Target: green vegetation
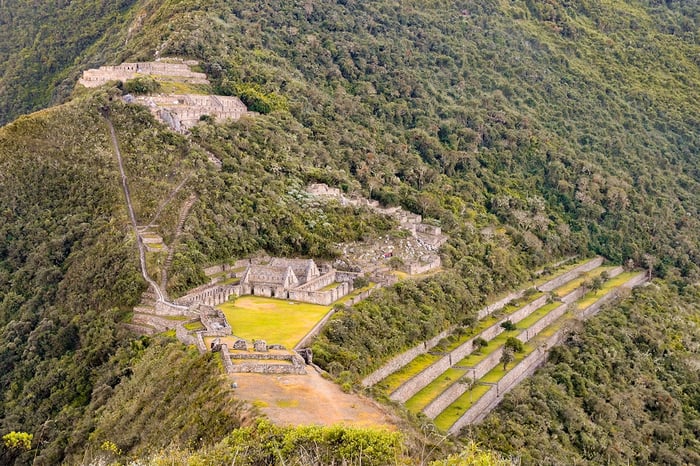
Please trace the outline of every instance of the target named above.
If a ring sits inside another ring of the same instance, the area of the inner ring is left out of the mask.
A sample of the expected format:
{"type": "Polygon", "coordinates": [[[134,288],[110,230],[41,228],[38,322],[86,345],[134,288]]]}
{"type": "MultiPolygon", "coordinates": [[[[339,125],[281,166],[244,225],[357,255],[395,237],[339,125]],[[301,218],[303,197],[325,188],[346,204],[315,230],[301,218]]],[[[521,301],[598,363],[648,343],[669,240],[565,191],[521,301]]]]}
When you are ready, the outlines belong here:
{"type": "Polygon", "coordinates": [[[602,266],[583,274],[577,278],[554,290],[553,293],[560,298],[564,297],[585,283],[595,279],[615,267],[609,266],[602,266]]]}
{"type": "Polygon", "coordinates": [[[251,426],[235,430],[215,446],[196,452],[181,450],[170,451],[153,456],[147,464],[159,465],[163,464],[190,464],[215,465],[228,464],[251,465],[270,465],[335,464],[379,466],[404,464],[408,459],[403,450],[401,433],[339,426],[327,427],[318,426],[278,427],[266,421],[259,421],[251,426]]]}
{"type": "Polygon", "coordinates": [[[554,349],[546,367],[506,396],[502,404],[482,424],[472,427],[470,436],[499,451],[520,456],[525,464],[548,463],[555,460],[571,464],[609,462],[619,464],[697,464],[700,458],[696,427],[700,416],[696,402],[699,377],[696,365],[697,353],[693,342],[699,338],[698,319],[700,292],[697,286],[687,288],[680,293],[662,282],[636,291],[622,303],[609,307],[573,333],[563,346],[554,349]]]}
{"type": "Polygon", "coordinates": [[[492,387],[489,385],[476,383],[470,390],[468,390],[436,417],[434,421],[436,427],[446,432],[463,414],[492,387]]]}
{"type": "Polygon", "coordinates": [[[387,393],[390,394],[398,388],[404,383],[443,357],[443,354],[431,353],[426,353],[418,356],[405,366],[399,370],[393,373],[380,382],[379,386],[387,393]]]}
{"type": "Polygon", "coordinates": [[[467,369],[450,368],[438,377],[408,400],[406,401],[405,406],[414,413],[418,413],[446,389],[454,383],[461,379],[467,373],[467,369]]]}
{"type": "Polygon", "coordinates": [[[255,339],[261,339],[266,340],[268,344],[281,344],[291,349],[330,311],[331,307],[255,296],[245,296],[219,306],[224,313],[236,336],[251,341],[255,339]]]}
{"type": "MultiPolygon", "coordinates": [[[[174,296],[206,281],[200,266],[247,256],[263,250],[273,255],[336,258],[336,243],[387,233],[395,224],[363,209],[320,203],[303,192],[309,182],[324,182],[434,219],[452,238],[441,250],[444,273],[386,288],[355,307],[339,311],[313,346],[316,362],[355,380],[416,343],[473,318],[487,298],[532,280],[532,272],[568,255],[602,254],[617,264],[630,260],[659,276],[659,290],[645,289],[617,311],[604,313],[578,333],[535,381],[528,396],[514,394],[503,408],[508,414],[475,431],[485,444],[533,463],[698,463],[695,350],[700,252],[700,135],[698,3],[642,0],[418,2],[239,2],[176,0],[25,2],[6,0],[0,9],[0,124],[69,94],[81,67],[174,55],[198,59],[211,78],[213,91],[240,95],[260,115],[233,123],[202,122],[188,138],[166,130],[142,107],[120,104],[118,89],[78,90],[71,104],[21,118],[0,130],[0,431],[43,435],[39,449],[18,454],[14,463],[56,464],[83,456],[91,436],[110,414],[102,409],[147,363],[119,323],[143,291],[111,147],[99,109],[109,108],[125,158],[139,223],[148,223],[173,188],[191,174],[191,180],[158,219],[158,232],[169,245],[183,200],[193,191],[199,196],[174,255],[168,291],[174,296]],[[213,170],[202,147],[223,161],[222,171],[213,170]]],[[[157,445],[188,430],[174,416],[143,441],[157,445]]],[[[218,379],[214,362],[192,354],[202,384],[218,379]]],[[[127,455],[142,446],[114,431],[94,447],[111,441],[127,455]]],[[[169,410],[169,401],[134,393],[136,410],[145,400],[169,410]]],[[[180,350],[150,347],[148,359],[180,350]]],[[[250,455],[267,444],[256,436],[250,455]]],[[[173,381],[172,373],[158,372],[154,377],[173,381]]],[[[198,389],[187,384],[183,398],[198,389]]]]}

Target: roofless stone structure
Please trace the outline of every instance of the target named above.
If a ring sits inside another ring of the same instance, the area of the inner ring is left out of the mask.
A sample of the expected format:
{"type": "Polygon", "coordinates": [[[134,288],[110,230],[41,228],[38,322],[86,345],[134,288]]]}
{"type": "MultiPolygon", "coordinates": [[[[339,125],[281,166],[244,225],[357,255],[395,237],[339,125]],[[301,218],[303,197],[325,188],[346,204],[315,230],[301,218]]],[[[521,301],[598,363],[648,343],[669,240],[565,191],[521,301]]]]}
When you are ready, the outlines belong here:
{"type": "Polygon", "coordinates": [[[141,76],[147,75],[157,77],[166,81],[183,82],[191,84],[209,84],[206,74],[198,72],[194,72],[190,69],[190,65],[195,65],[199,63],[195,61],[188,61],[179,63],[163,62],[144,62],[124,63],[120,65],[110,66],[103,66],[97,69],[93,69],[85,70],[78,82],[86,87],[98,87],[110,81],[126,81],[141,76]]]}

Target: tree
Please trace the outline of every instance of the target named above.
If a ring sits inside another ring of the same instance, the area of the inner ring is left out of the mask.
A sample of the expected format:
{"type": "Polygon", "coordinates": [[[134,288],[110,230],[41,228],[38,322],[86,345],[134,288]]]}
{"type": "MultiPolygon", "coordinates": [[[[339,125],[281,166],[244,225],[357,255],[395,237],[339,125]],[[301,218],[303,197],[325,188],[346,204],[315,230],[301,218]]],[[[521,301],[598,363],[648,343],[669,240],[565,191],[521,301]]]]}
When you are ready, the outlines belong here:
{"type": "Polygon", "coordinates": [[[500,324],[502,328],[503,328],[507,331],[512,331],[516,329],[517,328],[515,324],[510,320],[506,320],[500,324]]]}
{"type": "Polygon", "coordinates": [[[520,353],[524,351],[523,342],[521,341],[515,337],[509,337],[505,343],[504,347],[510,349],[515,353],[520,353]]]}
{"type": "Polygon", "coordinates": [[[515,359],[513,350],[511,348],[505,347],[504,348],[499,362],[503,364],[503,370],[505,371],[507,367],[507,364],[511,362],[515,359]]]}
{"type": "Polygon", "coordinates": [[[488,345],[488,341],[481,337],[478,337],[474,340],[473,344],[475,351],[479,352],[485,347],[488,345]]]}

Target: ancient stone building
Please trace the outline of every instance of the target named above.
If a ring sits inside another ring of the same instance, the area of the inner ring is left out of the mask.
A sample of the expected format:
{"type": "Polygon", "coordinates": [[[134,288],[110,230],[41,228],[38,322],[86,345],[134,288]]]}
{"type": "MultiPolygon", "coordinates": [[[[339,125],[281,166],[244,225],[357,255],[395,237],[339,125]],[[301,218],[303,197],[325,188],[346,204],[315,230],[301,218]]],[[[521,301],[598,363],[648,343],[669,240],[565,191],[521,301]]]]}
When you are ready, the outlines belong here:
{"type": "Polygon", "coordinates": [[[156,117],[178,132],[185,132],[197,124],[204,115],[224,120],[226,119],[235,120],[248,113],[246,105],[238,98],[226,96],[204,95],[188,94],[184,95],[163,95],[140,97],[135,102],[145,104],[156,117]]]}
{"type": "Polygon", "coordinates": [[[136,62],[134,63],[124,63],[120,65],[112,66],[103,66],[97,69],[93,69],[85,70],[78,83],[86,87],[98,87],[110,81],[126,81],[134,78],[138,76],[150,75],[166,80],[196,84],[209,84],[205,73],[192,72],[189,65],[196,64],[198,62],[182,62],[178,63],[164,62],[136,62]]]}

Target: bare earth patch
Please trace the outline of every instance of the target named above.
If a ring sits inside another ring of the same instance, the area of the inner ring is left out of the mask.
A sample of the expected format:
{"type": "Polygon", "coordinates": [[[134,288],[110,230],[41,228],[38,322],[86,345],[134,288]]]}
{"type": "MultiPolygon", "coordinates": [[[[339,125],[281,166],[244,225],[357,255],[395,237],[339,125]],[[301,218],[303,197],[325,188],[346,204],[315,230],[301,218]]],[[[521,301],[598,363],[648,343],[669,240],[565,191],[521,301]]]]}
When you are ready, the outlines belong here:
{"type": "Polygon", "coordinates": [[[308,375],[286,375],[232,374],[231,379],[237,383],[236,396],[256,406],[273,422],[280,425],[307,425],[311,424],[324,425],[342,424],[365,427],[383,427],[392,430],[396,429],[396,424],[386,410],[370,399],[354,394],[345,393],[335,384],[325,379],[311,368],[307,367],[308,375]]]}

